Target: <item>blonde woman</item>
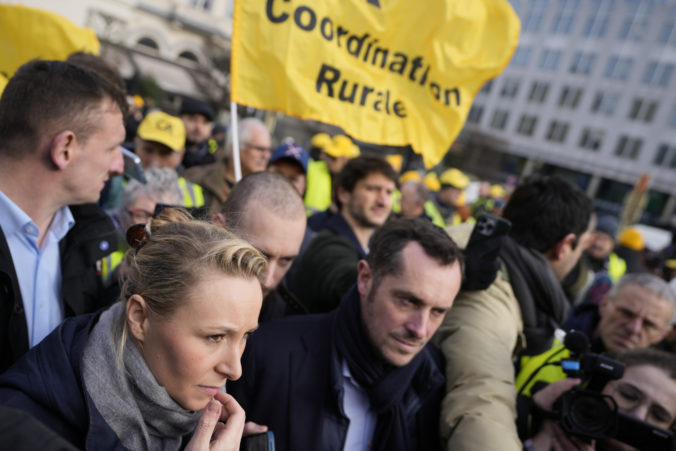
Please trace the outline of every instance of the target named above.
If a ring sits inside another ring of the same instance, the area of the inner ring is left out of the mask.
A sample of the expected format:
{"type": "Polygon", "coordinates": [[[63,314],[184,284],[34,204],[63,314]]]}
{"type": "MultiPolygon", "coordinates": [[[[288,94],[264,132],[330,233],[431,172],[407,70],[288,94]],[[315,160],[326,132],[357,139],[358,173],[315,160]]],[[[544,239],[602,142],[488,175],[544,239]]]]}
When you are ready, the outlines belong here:
{"type": "Polygon", "coordinates": [[[122,300],[103,312],[69,319],[0,377],[0,404],[26,411],[80,449],[189,450],[238,450],[244,426],[244,412],[234,399],[221,390],[227,380],[237,380],[241,374],[240,358],[248,336],[256,327],[262,300],[260,278],[266,267],[266,260],[256,249],[218,226],[194,220],[182,210],[169,209],[145,225],[133,228],[129,235],[128,268],[123,281],[122,300]]]}

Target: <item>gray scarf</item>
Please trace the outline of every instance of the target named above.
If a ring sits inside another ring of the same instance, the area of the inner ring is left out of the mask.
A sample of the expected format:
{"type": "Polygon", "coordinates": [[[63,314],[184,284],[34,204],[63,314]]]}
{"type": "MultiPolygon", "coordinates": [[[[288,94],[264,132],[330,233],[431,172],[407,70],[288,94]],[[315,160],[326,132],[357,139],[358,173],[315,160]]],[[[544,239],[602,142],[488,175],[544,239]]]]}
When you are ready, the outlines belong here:
{"type": "Polygon", "coordinates": [[[128,337],[124,349],[122,366],[117,364],[116,351],[124,322],[125,303],[119,302],[101,314],[99,321],[92,330],[85,348],[82,362],[84,384],[95,405],[107,423],[116,433],[123,445],[130,450],[178,450],[182,443],[182,437],[193,431],[199,418],[199,413],[186,410],[174,401],[162,386],[158,384],[132,339],[128,337]]]}

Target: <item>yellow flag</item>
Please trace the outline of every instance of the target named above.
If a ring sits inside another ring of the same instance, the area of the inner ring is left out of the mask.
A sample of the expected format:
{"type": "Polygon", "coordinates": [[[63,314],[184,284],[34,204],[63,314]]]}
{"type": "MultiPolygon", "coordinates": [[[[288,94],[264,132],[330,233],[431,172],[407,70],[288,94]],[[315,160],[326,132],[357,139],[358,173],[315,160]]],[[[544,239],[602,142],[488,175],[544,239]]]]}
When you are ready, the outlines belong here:
{"type": "Polygon", "coordinates": [[[46,11],[20,6],[0,5],[0,72],[8,78],[23,64],[34,58],[64,60],[71,54],[78,51],[96,54],[99,52],[99,42],[93,30],[77,26],[62,16],[46,11]]]}
{"type": "Polygon", "coordinates": [[[496,76],[503,70],[517,46],[520,27],[518,18],[506,0],[428,0],[424,2],[405,0],[326,0],[319,2],[303,2],[299,0],[235,0],[233,28],[231,77],[231,97],[234,102],[259,108],[279,110],[292,115],[338,125],[358,140],[385,145],[410,145],[423,156],[426,166],[431,167],[440,161],[463,126],[474,97],[485,81],[496,76]]]}

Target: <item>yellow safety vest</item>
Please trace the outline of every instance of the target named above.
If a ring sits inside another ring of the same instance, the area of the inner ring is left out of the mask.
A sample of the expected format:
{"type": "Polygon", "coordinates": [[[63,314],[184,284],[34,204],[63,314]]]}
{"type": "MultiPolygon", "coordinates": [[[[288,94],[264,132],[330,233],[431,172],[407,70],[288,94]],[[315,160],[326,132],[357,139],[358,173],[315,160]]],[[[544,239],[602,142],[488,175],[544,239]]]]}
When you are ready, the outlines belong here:
{"type": "Polygon", "coordinates": [[[325,162],[320,160],[317,161],[311,160],[308,166],[307,175],[307,186],[305,194],[304,201],[307,210],[308,216],[318,212],[327,210],[331,206],[332,200],[331,196],[332,188],[332,184],[331,175],[325,162]]]}
{"type": "Polygon", "coordinates": [[[182,176],[178,178],[178,182],[181,187],[184,195],[184,203],[185,207],[201,207],[205,205],[205,201],[202,187],[199,185],[188,181],[182,176]]]}
{"type": "Polygon", "coordinates": [[[559,364],[561,360],[569,359],[570,355],[570,351],[559,341],[555,339],[553,347],[541,354],[534,356],[525,356],[520,359],[520,370],[515,381],[517,392],[531,397],[531,389],[535,382],[542,381],[549,383],[555,382],[566,378],[567,376],[559,364]],[[556,364],[550,365],[544,363],[558,363],[556,364]],[[532,378],[530,377],[537,372],[532,378]],[[524,389],[524,384],[527,384],[524,389]]]}
{"type": "Polygon", "coordinates": [[[101,262],[102,263],[101,270],[101,275],[104,282],[108,280],[112,273],[121,263],[124,257],[125,251],[121,249],[118,249],[102,259],[101,262]]]}
{"type": "Polygon", "coordinates": [[[432,223],[442,228],[446,227],[443,217],[439,211],[436,205],[433,201],[429,200],[424,203],[424,207],[425,213],[432,219],[432,223]]]}
{"type": "Polygon", "coordinates": [[[609,256],[608,273],[614,285],[626,272],[626,261],[613,252],[609,256]]]}

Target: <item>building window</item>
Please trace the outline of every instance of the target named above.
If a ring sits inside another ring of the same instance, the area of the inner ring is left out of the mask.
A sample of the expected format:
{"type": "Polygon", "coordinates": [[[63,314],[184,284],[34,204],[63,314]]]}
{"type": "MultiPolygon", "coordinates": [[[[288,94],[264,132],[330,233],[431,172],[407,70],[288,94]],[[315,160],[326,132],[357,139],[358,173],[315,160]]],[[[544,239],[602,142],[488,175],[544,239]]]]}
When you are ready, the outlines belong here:
{"type": "Polygon", "coordinates": [[[182,59],[190,61],[196,63],[200,62],[199,61],[197,57],[194,52],[188,51],[182,51],[178,56],[179,59],[182,59]]]}
{"type": "Polygon", "coordinates": [[[615,152],[616,156],[627,159],[635,160],[638,158],[643,143],[642,139],[638,138],[634,138],[624,135],[619,138],[615,152]]]}
{"type": "Polygon", "coordinates": [[[191,6],[201,9],[206,10],[210,10],[212,6],[212,0],[190,0],[191,6]]]}
{"type": "Polygon", "coordinates": [[[658,105],[657,101],[650,101],[645,99],[639,98],[634,98],[633,102],[628,115],[629,119],[642,121],[647,122],[651,122],[655,115],[658,105]]]}
{"type": "Polygon", "coordinates": [[[529,10],[528,10],[527,14],[522,23],[522,28],[523,32],[531,32],[535,33],[540,32],[544,15],[548,8],[548,0],[533,0],[529,10]]]}
{"type": "Polygon", "coordinates": [[[508,119],[509,114],[507,110],[495,110],[492,118],[490,126],[493,128],[500,130],[504,130],[508,119]]]}
{"type": "Polygon", "coordinates": [[[143,37],[137,41],[137,45],[140,46],[148,48],[148,49],[159,50],[159,47],[156,41],[148,37],[143,37]]]}
{"type": "Polygon", "coordinates": [[[470,110],[468,114],[467,121],[471,123],[477,124],[480,122],[484,109],[484,107],[480,105],[473,105],[470,110]]]}
{"type": "Polygon", "coordinates": [[[619,38],[621,40],[632,40],[637,42],[641,41],[643,37],[648,29],[649,23],[654,7],[654,2],[650,1],[635,1],[633,2],[624,2],[628,9],[626,18],[624,20],[620,29],[619,38]]]}
{"type": "Polygon", "coordinates": [[[512,59],[512,65],[520,67],[526,67],[529,65],[532,52],[532,48],[528,47],[518,47],[516,50],[512,59]]]}
{"type": "Polygon", "coordinates": [[[565,141],[567,133],[569,128],[569,124],[554,120],[550,122],[549,128],[547,132],[545,137],[548,141],[557,142],[561,143],[565,141]]]}
{"type": "Polygon", "coordinates": [[[605,36],[607,30],[610,17],[610,14],[614,7],[614,0],[587,0],[591,5],[591,13],[586,22],[583,31],[583,35],[587,37],[594,37],[601,38],[605,36]]]}
{"type": "Polygon", "coordinates": [[[604,135],[604,131],[600,129],[595,129],[587,127],[582,132],[579,144],[579,147],[590,150],[594,151],[598,151],[601,147],[604,135]]]}
{"type": "Polygon", "coordinates": [[[657,61],[652,61],[647,64],[642,78],[642,82],[647,84],[665,87],[669,84],[674,68],[674,64],[664,63],[660,63],[657,61]]]}
{"type": "Polygon", "coordinates": [[[566,35],[570,34],[579,5],[579,0],[560,0],[560,7],[554,19],[552,30],[552,34],[562,34],[566,35]]]}
{"type": "Polygon", "coordinates": [[[517,95],[520,84],[520,79],[516,78],[509,77],[504,79],[502,84],[502,88],[500,93],[501,97],[513,98],[517,95]]]}
{"type": "Polygon", "coordinates": [[[553,70],[554,71],[558,69],[560,58],[561,60],[562,51],[558,49],[544,49],[541,54],[539,63],[539,67],[543,69],[553,70]]]}
{"type": "Polygon", "coordinates": [[[676,169],[676,146],[673,145],[671,146],[665,143],[661,143],[658,147],[653,163],[656,166],[660,166],[662,167],[667,166],[672,169],[676,169]]]}
{"type": "Polygon", "coordinates": [[[633,58],[625,57],[611,56],[606,67],[605,76],[608,78],[626,81],[629,76],[630,71],[633,64],[633,58]]]}
{"type": "Polygon", "coordinates": [[[671,112],[670,115],[668,122],[669,127],[674,128],[676,128],[676,107],[674,107],[671,112]]]}
{"type": "Polygon", "coordinates": [[[676,27],[676,21],[672,18],[666,21],[663,25],[658,35],[657,42],[661,44],[665,44],[670,43],[673,45],[676,41],[676,35],[675,31],[676,27]]]}
{"type": "Polygon", "coordinates": [[[570,73],[589,74],[592,72],[594,64],[596,60],[596,55],[592,53],[576,52],[571,61],[570,69],[570,73]]]}
{"type": "Polygon", "coordinates": [[[485,95],[489,94],[491,90],[493,84],[493,80],[489,80],[483,85],[479,93],[485,95]]]}
{"type": "Polygon", "coordinates": [[[537,122],[537,117],[532,115],[522,115],[519,122],[517,129],[517,133],[528,136],[532,136],[534,132],[537,122]]]}
{"type": "Polygon", "coordinates": [[[619,93],[603,91],[598,91],[592,103],[591,107],[591,111],[595,113],[601,113],[607,116],[612,116],[614,113],[619,102],[620,97],[619,93]]]}
{"type": "Polygon", "coordinates": [[[559,106],[574,109],[576,108],[578,104],[582,94],[582,88],[575,88],[567,86],[564,86],[561,91],[558,103],[559,106]]]}
{"type": "Polygon", "coordinates": [[[536,103],[545,103],[548,92],[549,87],[549,83],[544,82],[534,81],[531,86],[530,92],[528,96],[528,101],[536,103]]]}

